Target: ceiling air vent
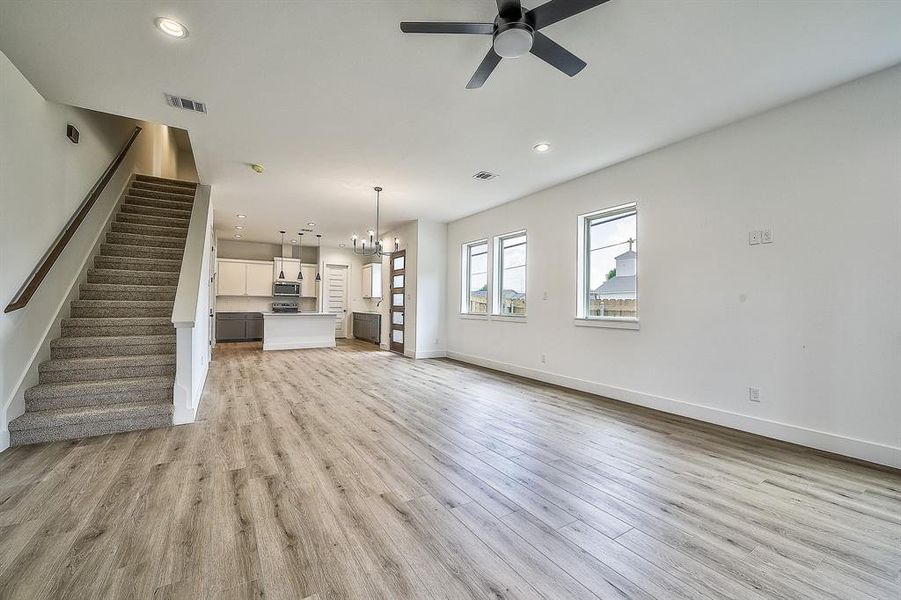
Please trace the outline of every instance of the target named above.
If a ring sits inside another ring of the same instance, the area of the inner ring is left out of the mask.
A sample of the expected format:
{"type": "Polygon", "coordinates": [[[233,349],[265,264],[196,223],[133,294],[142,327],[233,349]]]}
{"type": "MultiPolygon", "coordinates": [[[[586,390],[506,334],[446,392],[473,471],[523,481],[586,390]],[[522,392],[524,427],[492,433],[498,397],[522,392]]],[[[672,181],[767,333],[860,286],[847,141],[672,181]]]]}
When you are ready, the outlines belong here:
{"type": "Polygon", "coordinates": [[[205,103],[198,101],[176,96],[169,94],[165,94],[166,99],[168,104],[174,107],[206,114],[207,112],[205,103]]]}
{"type": "Polygon", "coordinates": [[[497,174],[486,171],[480,171],[475,173],[472,177],[477,180],[486,181],[491,180],[498,177],[497,174]]]}

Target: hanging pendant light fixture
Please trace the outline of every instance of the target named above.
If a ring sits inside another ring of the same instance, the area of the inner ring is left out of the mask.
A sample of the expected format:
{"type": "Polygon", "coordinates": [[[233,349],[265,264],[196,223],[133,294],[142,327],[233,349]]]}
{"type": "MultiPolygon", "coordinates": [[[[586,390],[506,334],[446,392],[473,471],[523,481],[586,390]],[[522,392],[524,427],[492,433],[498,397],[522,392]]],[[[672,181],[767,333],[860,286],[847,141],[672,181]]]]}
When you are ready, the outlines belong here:
{"type": "MultiPolygon", "coordinates": [[[[392,252],[385,251],[381,240],[379,236],[380,212],[380,192],[384,189],[377,186],[373,188],[377,195],[376,202],[375,230],[368,230],[369,238],[369,247],[367,248],[365,238],[363,241],[359,250],[357,246],[357,235],[354,233],[352,237],[354,254],[366,256],[390,256],[392,252]]],[[[396,236],[393,241],[394,243],[394,252],[398,251],[399,247],[399,241],[396,236]]]]}
{"type": "Polygon", "coordinates": [[[321,264],[321,239],[322,235],[317,233],[318,243],[318,248],[317,269],[317,273],[315,279],[316,283],[321,281],[321,275],[319,271],[319,264],[321,264]]]}
{"type": "Polygon", "coordinates": [[[303,238],[304,232],[298,232],[299,238],[300,249],[299,253],[300,257],[300,261],[298,277],[298,281],[303,281],[302,265],[303,263],[303,238]]]}
{"type": "Polygon", "coordinates": [[[281,234],[282,250],[281,268],[278,279],[283,280],[285,279],[284,270],[284,260],[283,256],[284,248],[284,237],[286,232],[284,230],[280,231],[281,234]]]}

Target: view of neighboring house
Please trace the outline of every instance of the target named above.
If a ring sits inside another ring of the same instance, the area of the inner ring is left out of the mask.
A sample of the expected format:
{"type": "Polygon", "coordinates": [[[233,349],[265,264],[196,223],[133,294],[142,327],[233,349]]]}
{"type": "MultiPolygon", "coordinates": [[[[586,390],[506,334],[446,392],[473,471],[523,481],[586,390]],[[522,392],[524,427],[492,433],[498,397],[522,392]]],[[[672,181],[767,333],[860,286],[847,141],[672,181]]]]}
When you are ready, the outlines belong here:
{"type": "Polygon", "coordinates": [[[605,282],[590,292],[589,297],[589,315],[599,317],[637,317],[637,274],[636,269],[637,253],[631,249],[632,244],[630,240],[630,249],[615,257],[616,267],[605,282]]]}

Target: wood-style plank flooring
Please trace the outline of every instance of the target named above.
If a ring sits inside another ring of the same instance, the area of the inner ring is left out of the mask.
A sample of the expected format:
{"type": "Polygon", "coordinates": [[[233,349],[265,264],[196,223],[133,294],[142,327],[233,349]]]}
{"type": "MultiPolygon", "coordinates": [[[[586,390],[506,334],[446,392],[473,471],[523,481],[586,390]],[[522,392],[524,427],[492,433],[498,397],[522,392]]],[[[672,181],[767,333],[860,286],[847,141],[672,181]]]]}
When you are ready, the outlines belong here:
{"type": "Polygon", "coordinates": [[[751,436],[444,360],[413,361],[349,341],[334,349],[263,353],[249,345],[222,345],[215,353],[197,424],[13,449],[0,455],[0,598],[350,598],[464,598],[882,599],[901,599],[901,475],[751,436]]]}

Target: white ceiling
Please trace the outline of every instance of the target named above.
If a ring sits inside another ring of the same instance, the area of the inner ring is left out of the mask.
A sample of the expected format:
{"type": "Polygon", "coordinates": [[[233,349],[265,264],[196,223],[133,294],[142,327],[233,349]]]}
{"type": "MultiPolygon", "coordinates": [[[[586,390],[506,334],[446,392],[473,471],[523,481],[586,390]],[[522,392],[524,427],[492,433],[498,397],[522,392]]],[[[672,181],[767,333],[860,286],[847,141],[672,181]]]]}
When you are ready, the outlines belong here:
{"type": "Polygon", "coordinates": [[[397,28],[400,20],[492,20],[497,9],[491,0],[317,1],[282,2],[152,1],[145,2],[0,0],[0,47],[47,99],[188,129],[203,182],[213,185],[217,226],[231,235],[237,212],[247,213],[245,239],[275,242],[280,228],[295,230],[309,221],[316,221],[331,245],[371,226],[375,185],[383,186],[383,222],[398,222],[420,217],[446,221],[468,215],[816,91],[901,62],[901,2],[820,1],[748,2],[614,0],[543,31],[589,64],[572,80],[532,56],[503,61],[482,90],[463,89],[490,45],[489,37],[404,35],[397,28]],[[186,24],[191,34],[185,41],[166,38],[152,26],[154,17],[170,16],[186,24]],[[208,102],[209,115],[199,115],[166,106],[163,91],[208,102]],[[494,182],[477,182],[470,175],[483,168],[501,174],[494,182]],[[539,140],[552,143],[552,152],[537,156],[530,148],[539,140]],[[265,175],[255,175],[246,164],[264,163],[265,175]]]}

